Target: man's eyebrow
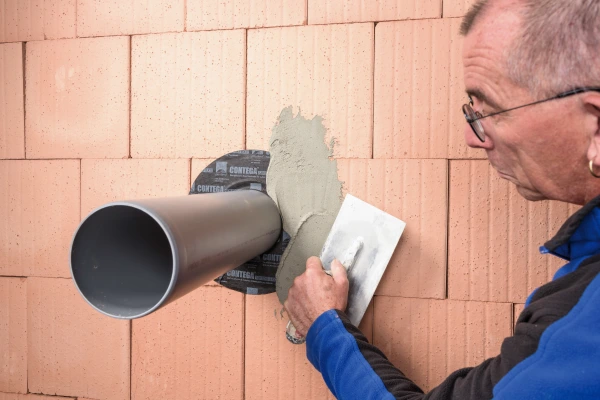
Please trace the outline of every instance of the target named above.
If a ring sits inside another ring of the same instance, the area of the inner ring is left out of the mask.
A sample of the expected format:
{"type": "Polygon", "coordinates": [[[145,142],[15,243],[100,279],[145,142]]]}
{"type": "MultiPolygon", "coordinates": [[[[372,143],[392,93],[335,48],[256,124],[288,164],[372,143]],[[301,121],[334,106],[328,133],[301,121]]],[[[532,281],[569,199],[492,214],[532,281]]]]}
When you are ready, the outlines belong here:
{"type": "Polygon", "coordinates": [[[487,96],[479,89],[470,89],[465,92],[471,97],[475,97],[482,102],[486,104],[494,111],[499,111],[503,109],[493,100],[487,96]]]}

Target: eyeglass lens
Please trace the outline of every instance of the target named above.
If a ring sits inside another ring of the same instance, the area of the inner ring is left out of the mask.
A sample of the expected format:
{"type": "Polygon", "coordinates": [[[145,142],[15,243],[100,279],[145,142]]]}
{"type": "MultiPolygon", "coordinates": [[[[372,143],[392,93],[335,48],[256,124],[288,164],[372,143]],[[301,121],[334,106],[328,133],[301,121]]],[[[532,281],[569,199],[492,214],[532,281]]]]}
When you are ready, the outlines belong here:
{"type": "Polygon", "coordinates": [[[485,135],[483,127],[479,120],[476,118],[480,118],[480,115],[474,111],[470,104],[463,104],[463,112],[467,121],[475,134],[480,141],[483,142],[485,141],[485,135]]]}

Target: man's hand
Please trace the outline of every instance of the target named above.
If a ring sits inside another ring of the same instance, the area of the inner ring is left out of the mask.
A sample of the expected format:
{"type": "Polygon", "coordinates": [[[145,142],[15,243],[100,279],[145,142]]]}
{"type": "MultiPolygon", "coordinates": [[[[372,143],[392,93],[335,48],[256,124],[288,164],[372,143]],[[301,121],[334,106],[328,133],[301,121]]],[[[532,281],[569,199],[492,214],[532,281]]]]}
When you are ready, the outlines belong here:
{"type": "Polygon", "coordinates": [[[284,303],[284,307],[298,334],[305,337],[313,322],[324,312],[333,309],[345,311],[347,304],[349,285],[345,268],[335,259],[331,266],[332,276],[325,274],[319,257],[310,257],[306,263],[306,271],[301,275],[295,278],[293,285],[289,290],[287,299],[284,303]]]}

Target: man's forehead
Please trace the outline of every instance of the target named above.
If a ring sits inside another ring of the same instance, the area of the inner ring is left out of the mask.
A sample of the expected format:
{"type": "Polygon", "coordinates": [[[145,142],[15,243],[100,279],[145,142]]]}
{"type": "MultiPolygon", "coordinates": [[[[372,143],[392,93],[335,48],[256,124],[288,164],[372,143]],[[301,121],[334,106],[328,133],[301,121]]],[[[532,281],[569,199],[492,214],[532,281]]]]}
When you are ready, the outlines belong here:
{"type": "Polygon", "coordinates": [[[492,7],[485,12],[475,24],[465,38],[465,48],[470,47],[477,47],[478,44],[484,47],[493,46],[507,46],[515,36],[519,29],[521,20],[520,8],[496,7],[492,7]]]}
{"type": "Polygon", "coordinates": [[[491,24],[500,25],[508,24],[512,21],[516,20],[518,22],[525,7],[524,0],[487,0],[485,6],[482,7],[469,31],[470,32],[476,31],[481,25],[486,25],[490,26],[491,24]]]}
{"type": "Polygon", "coordinates": [[[518,30],[520,22],[520,16],[517,9],[504,6],[498,1],[492,1],[490,6],[473,27],[465,38],[463,49],[463,63],[465,74],[465,88],[468,95],[482,101],[492,108],[500,108],[499,102],[502,96],[499,92],[506,83],[506,59],[507,51],[518,30]]]}
{"type": "Polygon", "coordinates": [[[484,8],[476,19],[469,32],[465,37],[465,48],[470,47],[476,47],[479,43],[482,47],[505,45],[513,38],[518,31],[520,26],[523,7],[520,0],[489,0],[484,8]]]}

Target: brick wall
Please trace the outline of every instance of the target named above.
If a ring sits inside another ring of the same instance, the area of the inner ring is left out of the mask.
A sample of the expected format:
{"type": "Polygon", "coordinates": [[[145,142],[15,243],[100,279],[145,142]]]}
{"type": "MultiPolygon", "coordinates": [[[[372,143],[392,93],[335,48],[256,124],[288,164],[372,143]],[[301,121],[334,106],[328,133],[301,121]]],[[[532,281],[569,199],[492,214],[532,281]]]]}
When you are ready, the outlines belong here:
{"type": "Polygon", "coordinates": [[[535,251],[574,209],[558,203],[528,203],[490,169],[483,153],[466,147],[463,142],[461,43],[457,29],[472,0],[6,0],[0,4],[0,172],[0,400],[64,399],[320,399],[332,396],[306,359],[304,347],[290,345],[283,336],[286,320],[275,295],[247,296],[210,284],[145,318],[131,322],[111,319],[93,311],[77,293],[69,277],[68,245],[79,220],[95,207],[111,200],[186,194],[193,178],[210,160],[235,149],[264,148],[280,110],[290,104],[307,116],[322,115],[330,136],[336,138],[335,154],[345,189],[409,223],[361,327],[392,361],[427,390],[455,369],[476,364],[498,352],[502,339],[512,332],[514,320],[529,292],[550,278],[559,263],[535,251]]]}

